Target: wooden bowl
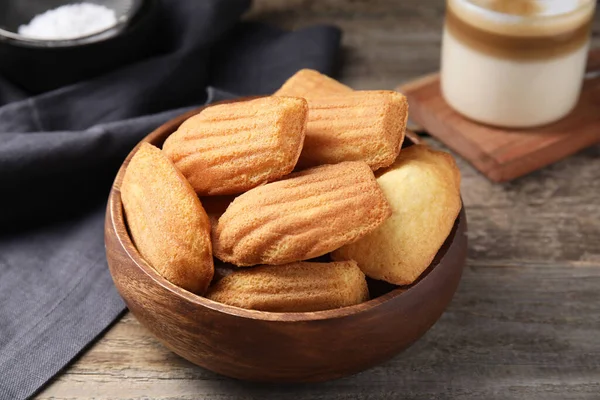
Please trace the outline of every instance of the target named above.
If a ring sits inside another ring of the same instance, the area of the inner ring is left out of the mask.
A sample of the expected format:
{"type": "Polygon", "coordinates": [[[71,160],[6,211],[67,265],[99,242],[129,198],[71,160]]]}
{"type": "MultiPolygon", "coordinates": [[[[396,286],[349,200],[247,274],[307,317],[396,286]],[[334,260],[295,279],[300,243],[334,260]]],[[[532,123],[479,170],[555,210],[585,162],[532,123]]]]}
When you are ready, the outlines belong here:
{"type": "MultiPolygon", "coordinates": [[[[326,311],[298,313],[276,313],[247,310],[218,303],[185,291],[162,278],[140,255],[130,240],[124,217],[119,188],[126,167],[137,147],[128,156],[117,175],[108,200],[105,227],[105,240],[108,263],[115,284],[132,314],[169,349],[191,362],[223,375],[244,380],[275,382],[309,382],[330,380],[359,372],[394,356],[418,339],[436,322],[451,300],[458,285],[466,258],[466,216],[462,209],[451,233],[432,264],[419,280],[408,289],[399,288],[380,282],[370,281],[371,293],[379,296],[359,305],[326,311]]],[[[187,118],[199,112],[201,108],[167,122],[143,140],[158,146],[187,118]]]]}

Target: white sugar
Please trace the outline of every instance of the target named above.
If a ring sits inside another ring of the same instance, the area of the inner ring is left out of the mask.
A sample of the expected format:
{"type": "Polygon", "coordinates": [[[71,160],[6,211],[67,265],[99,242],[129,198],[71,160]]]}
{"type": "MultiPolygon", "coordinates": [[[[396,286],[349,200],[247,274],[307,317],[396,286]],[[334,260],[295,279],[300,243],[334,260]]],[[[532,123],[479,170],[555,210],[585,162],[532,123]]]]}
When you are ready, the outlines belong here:
{"type": "Polygon", "coordinates": [[[18,33],[21,35],[36,39],[57,40],[72,39],[97,33],[115,26],[117,22],[116,14],[113,10],[104,6],[90,3],[77,3],[62,6],[47,11],[34,17],[28,24],[19,26],[18,33]]]}

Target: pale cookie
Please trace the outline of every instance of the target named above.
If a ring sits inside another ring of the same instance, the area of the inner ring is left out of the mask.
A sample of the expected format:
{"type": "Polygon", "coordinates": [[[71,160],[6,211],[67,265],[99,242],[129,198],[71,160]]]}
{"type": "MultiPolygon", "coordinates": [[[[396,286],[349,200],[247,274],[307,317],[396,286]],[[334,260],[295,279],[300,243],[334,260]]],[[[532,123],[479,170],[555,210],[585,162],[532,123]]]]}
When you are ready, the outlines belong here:
{"type": "Polygon", "coordinates": [[[392,216],[377,229],[354,243],[346,245],[332,253],[332,257],[337,260],[351,259],[357,261],[359,266],[367,276],[399,285],[407,285],[413,283],[428,267],[451,231],[461,208],[460,189],[460,173],[452,156],[447,153],[433,150],[423,145],[414,145],[403,150],[395,163],[377,179],[392,209],[392,216]]]}

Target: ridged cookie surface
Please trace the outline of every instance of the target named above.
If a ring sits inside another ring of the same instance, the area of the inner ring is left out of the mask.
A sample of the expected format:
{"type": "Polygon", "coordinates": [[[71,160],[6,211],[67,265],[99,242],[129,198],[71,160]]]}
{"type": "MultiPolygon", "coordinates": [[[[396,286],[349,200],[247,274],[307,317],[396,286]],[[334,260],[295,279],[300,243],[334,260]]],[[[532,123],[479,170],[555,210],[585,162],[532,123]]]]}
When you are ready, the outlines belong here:
{"type": "Polygon", "coordinates": [[[309,100],[309,118],[304,145],[298,164],[303,167],[336,163],[344,161],[364,161],[374,170],[391,165],[397,157],[403,141],[408,113],[408,104],[405,96],[395,91],[357,91],[348,93],[318,97],[309,100]]]}
{"type": "Polygon", "coordinates": [[[252,100],[211,106],[185,121],[164,143],[163,150],[188,180],[199,195],[237,194],[290,173],[295,166],[302,148],[305,135],[308,109],[305,99],[269,96],[252,100]]]}
{"type": "Polygon", "coordinates": [[[204,294],[214,274],[210,234],[210,222],[197,196],[187,181],[166,156],[158,148],[143,142],[131,160],[125,172],[120,190],[124,209],[132,239],[140,253],[157,272],[172,283],[197,294],[204,294]]]}
{"type": "Polygon", "coordinates": [[[303,312],[318,311],[343,307],[358,304],[369,299],[369,294],[365,276],[353,261],[326,263],[300,262],[276,266],[261,266],[236,271],[222,278],[209,289],[206,297],[215,301],[243,308],[265,311],[280,312],[303,312]]]}
{"type": "Polygon", "coordinates": [[[240,266],[249,266],[259,264],[283,264],[317,257],[356,240],[377,228],[392,212],[369,166],[363,162],[345,162],[338,164],[318,167],[295,173],[282,180],[257,187],[239,196],[232,202],[213,228],[213,245],[215,257],[240,266]]]}
{"type": "Polygon", "coordinates": [[[282,96],[301,97],[310,100],[325,95],[340,93],[348,93],[353,91],[351,88],[317,71],[310,69],[301,69],[285,82],[283,86],[274,94],[277,96],[282,96]]]}
{"type": "Polygon", "coordinates": [[[356,242],[343,247],[333,253],[332,257],[337,260],[351,259],[356,261],[365,274],[373,278],[399,285],[411,284],[426,270],[451,231],[461,207],[460,190],[460,173],[452,156],[444,152],[436,151],[422,145],[415,145],[402,150],[396,162],[377,179],[392,209],[392,216],[377,229],[356,242]]]}

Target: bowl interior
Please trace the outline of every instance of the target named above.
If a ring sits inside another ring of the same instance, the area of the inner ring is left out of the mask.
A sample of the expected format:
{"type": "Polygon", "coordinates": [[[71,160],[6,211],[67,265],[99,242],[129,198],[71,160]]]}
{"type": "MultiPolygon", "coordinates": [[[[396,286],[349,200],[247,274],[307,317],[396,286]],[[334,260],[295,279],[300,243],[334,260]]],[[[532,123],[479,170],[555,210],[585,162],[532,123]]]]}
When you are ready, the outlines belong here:
{"type": "Polygon", "coordinates": [[[48,47],[56,47],[86,43],[102,40],[115,35],[133,18],[142,5],[143,0],[86,0],[86,2],[101,5],[111,9],[115,12],[117,20],[117,25],[100,32],[92,33],[88,35],[72,39],[56,40],[45,40],[26,37],[19,34],[18,30],[21,25],[28,24],[35,16],[44,12],[64,5],[76,3],[80,1],[68,0],[8,0],[0,2],[0,36],[5,38],[23,42],[32,45],[36,45],[48,47]]]}
{"type": "MultiPolygon", "coordinates": [[[[334,318],[352,314],[369,309],[398,296],[427,279],[428,275],[441,263],[452,245],[457,234],[464,234],[464,209],[460,212],[451,232],[426,271],[411,285],[402,287],[385,282],[367,278],[371,299],[366,302],[357,305],[330,310],[314,312],[282,313],[258,311],[244,309],[219,303],[191,293],[172,284],[156,272],[141,256],[135,247],[130,237],[119,191],[123,175],[131,158],[139,146],[139,143],[126,158],[115,180],[109,202],[109,209],[112,213],[112,222],[116,228],[118,240],[138,266],[158,284],[169,290],[175,295],[184,297],[188,301],[206,307],[230,314],[255,319],[296,321],[334,318]]],[[[168,136],[176,130],[183,121],[206,107],[202,107],[196,110],[191,111],[173,120],[159,128],[143,140],[160,148],[168,136]]],[[[409,147],[417,140],[407,137],[403,144],[403,148],[409,147]]],[[[325,262],[330,260],[328,254],[314,260],[325,262]]],[[[215,259],[215,265],[221,263],[215,259]]],[[[245,99],[237,99],[236,101],[242,101],[245,99]]]]}

